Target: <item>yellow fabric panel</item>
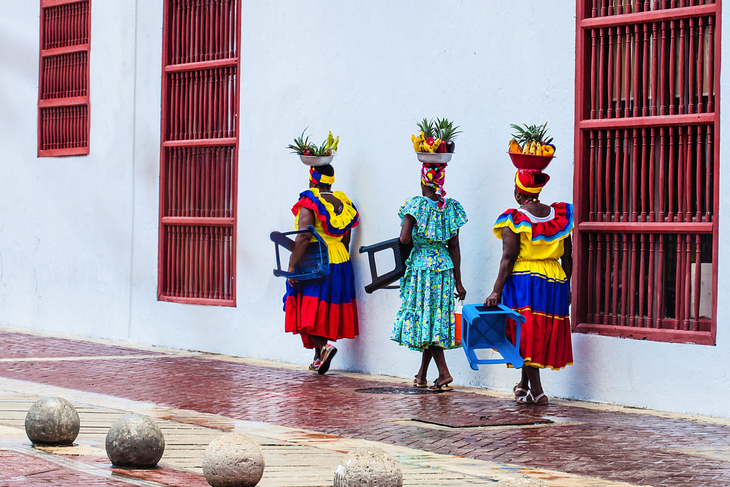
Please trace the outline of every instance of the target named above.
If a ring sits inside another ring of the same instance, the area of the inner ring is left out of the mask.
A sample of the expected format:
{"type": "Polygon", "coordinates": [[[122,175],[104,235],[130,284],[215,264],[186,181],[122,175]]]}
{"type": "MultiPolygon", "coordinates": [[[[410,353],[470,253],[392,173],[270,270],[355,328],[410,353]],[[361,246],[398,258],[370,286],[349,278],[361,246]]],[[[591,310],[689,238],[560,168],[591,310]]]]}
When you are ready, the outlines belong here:
{"type": "Polygon", "coordinates": [[[520,247],[519,258],[526,260],[539,260],[558,259],[564,254],[564,240],[562,239],[558,241],[549,243],[542,243],[536,246],[531,239],[531,232],[522,232],[519,233],[520,241],[520,247]]]}

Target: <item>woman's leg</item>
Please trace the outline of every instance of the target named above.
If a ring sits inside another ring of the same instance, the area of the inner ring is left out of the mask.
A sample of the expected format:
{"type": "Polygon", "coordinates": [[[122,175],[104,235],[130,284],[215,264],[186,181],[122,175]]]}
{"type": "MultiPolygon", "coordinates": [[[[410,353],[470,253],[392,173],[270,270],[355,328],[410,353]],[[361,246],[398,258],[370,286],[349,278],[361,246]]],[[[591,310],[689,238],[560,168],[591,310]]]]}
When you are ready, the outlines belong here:
{"type": "Polygon", "coordinates": [[[323,347],[327,345],[327,339],[323,337],[312,335],[308,336],[315,345],[315,353],[314,360],[321,360],[321,351],[323,347]]]}
{"type": "Polygon", "coordinates": [[[416,380],[417,384],[427,384],[427,373],[430,363],[432,356],[431,349],[427,347],[422,353],[422,357],[421,366],[416,376],[416,380]]]}
{"type": "Polygon", "coordinates": [[[434,360],[438,368],[439,374],[437,381],[438,385],[443,385],[451,383],[453,381],[453,377],[451,376],[446,363],[445,358],[444,352],[443,348],[434,346],[433,345],[428,348],[430,349],[434,360]]]}
{"type": "Polygon", "coordinates": [[[532,393],[534,397],[536,397],[544,392],[541,384],[540,373],[540,369],[535,367],[529,366],[524,366],[523,369],[528,377],[529,383],[529,388],[532,393]]]}
{"type": "Polygon", "coordinates": [[[521,377],[519,382],[514,386],[513,391],[516,397],[521,397],[526,395],[529,389],[529,380],[527,372],[528,366],[523,366],[521,369],[521,377]]]}

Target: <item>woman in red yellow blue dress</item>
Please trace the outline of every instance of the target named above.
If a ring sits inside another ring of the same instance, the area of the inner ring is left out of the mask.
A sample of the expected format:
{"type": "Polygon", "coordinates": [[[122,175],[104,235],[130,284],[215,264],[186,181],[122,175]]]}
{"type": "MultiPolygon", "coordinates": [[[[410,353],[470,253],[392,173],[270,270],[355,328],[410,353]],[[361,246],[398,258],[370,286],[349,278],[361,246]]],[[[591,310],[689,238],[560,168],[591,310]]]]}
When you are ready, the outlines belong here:
{"type": "MultiPolygon", "coordinates": [[[[525,360],[521,379],[513,388],[517,402],[529,404],[548,404],[549,400],[541,386],[539,368],[561,369],[572,364],[571,332],[569,316],[570,294],[570,279],[572,271],[572,244],[570,235],[574,226],[573,207],[570,203],[554,203],[548,206],[539,202],[538,195],[550,177],[540,171],[519,169],[515,176],[515,198],[520,207],[508,210],[499,216],[493,228],[494,235],[503,241],[503,252],[498,275],[492,292],[485,301],[485,306],[496,306],[499,301],[523,315],[527,321],[521,326],[520,354],[525,360]]],[[[515,322],[508,319],[507,336],[515,343],[515,322]]]]}
{"type": "MultiPolygon", "coordinates": [[[[338,349],[327,343],[343,338],[353,338],[359,333],[353,269],[349,254],[351,229],[358,225],[358,212],[350,199],[341,191],[331,192],[331,186],[334,182],[334,169],[329,165],[310,168],[310,188],[299,194],[300,198],[292,209],[295,219],[295,225],[298,230],[303,230],[312,225],[317,233],[324,238],[328,246],[330,273],[325,278],[303,281],[287,280],[287,289],[284,297],[285,331],[300,335],[305,348],[316,350],[311,368],[321,374],[326,373],[338,349]]],[[[308,233],[297,235],[289,263],[289,272],[293,272],[296,264],[307,249],[309,242],[317,239],[308,233]]]]}

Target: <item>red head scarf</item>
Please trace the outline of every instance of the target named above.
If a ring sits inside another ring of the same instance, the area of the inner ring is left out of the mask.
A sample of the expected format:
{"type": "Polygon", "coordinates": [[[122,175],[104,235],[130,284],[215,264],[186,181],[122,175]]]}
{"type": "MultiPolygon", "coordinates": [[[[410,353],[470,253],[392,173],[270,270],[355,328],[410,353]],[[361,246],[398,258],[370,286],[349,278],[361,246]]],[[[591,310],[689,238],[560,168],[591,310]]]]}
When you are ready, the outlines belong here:
{"type": "Polygon", "coordinates": [[[515,186],[520,193],[531,196],[538,195],[549,180],[550,176],[538,170],[528,169],[519,169],[515,175],[515,186]]]}

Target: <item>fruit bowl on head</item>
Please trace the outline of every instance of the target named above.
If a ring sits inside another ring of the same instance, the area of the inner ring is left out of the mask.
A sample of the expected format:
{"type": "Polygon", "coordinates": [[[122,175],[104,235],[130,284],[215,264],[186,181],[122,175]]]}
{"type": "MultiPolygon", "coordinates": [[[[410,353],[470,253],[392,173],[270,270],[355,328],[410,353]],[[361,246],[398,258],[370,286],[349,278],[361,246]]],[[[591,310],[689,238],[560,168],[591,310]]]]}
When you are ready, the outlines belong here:
{"type": "Polygon", "coordinates": [[[334,154],[327,156],[322,156],[300,155],[301,160],[305,165],[312,166],[321,166],[330,164],[336,154],[332,153],[334,154]]]}
{"type": "Polygon", "coordinates": [[[549,164],[554,157],[555,156],[548,156],[524,154],[520,153],[508,152],[513,164],[516,168],[521,169],[544,170],[549,164]]]}
{"type": "Polygon", "coordinates": [[[428,164],[447,164],[451,159],[453,153],[438,153],[420,152],[416,152],[418,159],[421,163],[428,164]]]}

